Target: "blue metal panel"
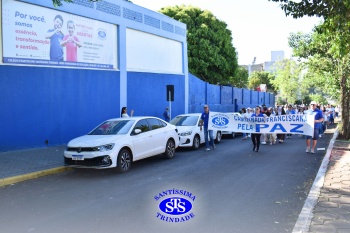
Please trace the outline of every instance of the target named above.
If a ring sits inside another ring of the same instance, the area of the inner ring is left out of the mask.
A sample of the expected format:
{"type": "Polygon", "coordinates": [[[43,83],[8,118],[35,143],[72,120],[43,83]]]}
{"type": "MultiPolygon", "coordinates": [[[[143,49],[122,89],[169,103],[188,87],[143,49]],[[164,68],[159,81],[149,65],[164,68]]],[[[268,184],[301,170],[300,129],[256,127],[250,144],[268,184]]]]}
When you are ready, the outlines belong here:
{"type": "Polygon", "coordinates": [[[129,112],[133,108],[135,116],[141,116],[148,115],[163,118],[162,116],[166,106],[169,106],[169,103],[166,98],[167,95],[166,90],[166,85],[174,85],[174,100],[171,104],[171,117],[181,114],[185,113],[184,83],[184,75],[176,75],[152,73],[147,73],[129,72],[127,79],[128,84],[127,87],[127,99],[129,112]]]}
{"type": "Polygon", "coordinates": [[[1,90],[0,99],[1,112],[0,119],[0,126],[1,130],[0,139],[0,151],[36,147],[41,147],[46,146],[45,141],[47,139],[49,145],[57,145],[67,143],[70,139],[87,133],[99,123],[106,119],[119,116],[119,72],[115,71],[60,69],[37,67],[0,66],[0,86],[1,90]]]}
{"type": "Polygon", "coordinates": [[[221,104],[225,104],[224,105],[228,104],[232,104],[232,95],[233,91],[232,87],[225,86],[221,86],[221,104]]]}
{"type": "Polygon", "coordinates": [[[245,89],[243,89],[243,107],[250,107],[251,99],[251,90],[245,89]]]}
{"type": "Polygon", "coordinates": [[[193,113],[202,112],[204,104],[206,104],[206,82],[203,81],[196,77],[191,74],[189,74],[189,109],[189,113],[193,113]]]}
{"type": "Polygon", "coordinates": [[[254,106],[256,106],[260,104],[259,101],[259,92],[255,91],[252,91],[252,101],[251,105],[254,106]]]}
{"type": "MultiPolygon", "coordinates": [[[[207,104],[209,105],[220,104],[220,86],[214,85],[212,84],[208,84],[207,87],[207,104]]],[[[209,108],[214,111],[213,106],[209,108]]]]}

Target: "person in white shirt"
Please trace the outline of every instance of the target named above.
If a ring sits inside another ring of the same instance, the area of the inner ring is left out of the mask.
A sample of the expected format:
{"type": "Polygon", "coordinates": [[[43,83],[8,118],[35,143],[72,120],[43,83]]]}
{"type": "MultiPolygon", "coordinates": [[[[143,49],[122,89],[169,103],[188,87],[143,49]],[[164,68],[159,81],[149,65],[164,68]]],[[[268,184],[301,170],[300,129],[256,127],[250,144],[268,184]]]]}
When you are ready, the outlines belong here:
{"type": "MultiPolygon", "coordinates": [[[[122,118],[129,117],[129,115],[127,113],[127,107],[122,107],[121,112],[121,116],[122,118]]],[[[130,115],[131,118],[133,116],[134,110],[131,110],[130,115]]]]}

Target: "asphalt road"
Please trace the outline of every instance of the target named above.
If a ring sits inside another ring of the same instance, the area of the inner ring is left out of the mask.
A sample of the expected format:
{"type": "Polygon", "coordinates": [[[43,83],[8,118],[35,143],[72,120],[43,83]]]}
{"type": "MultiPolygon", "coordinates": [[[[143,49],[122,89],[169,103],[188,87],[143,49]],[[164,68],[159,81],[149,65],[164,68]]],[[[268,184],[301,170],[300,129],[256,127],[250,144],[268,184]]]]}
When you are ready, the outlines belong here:
{"type": "MultiPolygon", "coordinates": [[[[326,151],[317,151],[316,155],[305,154],[305,140],[295,135],[290,139],[286,139],[285,143],[273,145],[261,145],[259,153],[252,151],[251,140],[241,140],[240,136],[234,139],[223,139],[214,151],[205,152],[203,146],[197,151],[178,149],[174,158],[170,160],[166,160],[159,156],[135,162],[128,173],[118,174],[113,169],[103,170],[77,169],[63,173],[40,178],[0,188],[0,233],[21,233],[30,232],[51,233],[102,232],[106,233],[129,232],[198,232],[205,233],[214,232],[223,233],[227,232],[252,233],[291,232],[297,219],[326,151]],[[160,201],[155,200],[156,195],[170,189],[177,189],[189,192],[194,196],[191,212],[194,217],[184,222],[177,223],[161,220],[156,213],[162,213],[159,207],[160,201]]],[[[331,134],[319,140],[318,147],[327,147],[331,134]]]]}

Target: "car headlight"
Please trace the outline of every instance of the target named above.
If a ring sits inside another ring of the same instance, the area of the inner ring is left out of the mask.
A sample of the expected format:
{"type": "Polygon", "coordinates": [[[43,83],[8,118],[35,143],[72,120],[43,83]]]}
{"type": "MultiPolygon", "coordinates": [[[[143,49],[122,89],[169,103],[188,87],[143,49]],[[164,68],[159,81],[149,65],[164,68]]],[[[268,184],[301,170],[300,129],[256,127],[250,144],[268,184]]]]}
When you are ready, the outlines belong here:
{"type": "Polygon", "coordinates": [[[187,132],[183,132],[178,135],[182,136],[187,136],[192,134],[192,131],[185,131],[187,132]]]}
{"type": "Polygon", "coordinates": [[[111,144],[103,145],[95,147],[94,150],[95,151],[101,151],[99,152],[105,151],[112,150],[114,146],[114,143],[111,144]]]}

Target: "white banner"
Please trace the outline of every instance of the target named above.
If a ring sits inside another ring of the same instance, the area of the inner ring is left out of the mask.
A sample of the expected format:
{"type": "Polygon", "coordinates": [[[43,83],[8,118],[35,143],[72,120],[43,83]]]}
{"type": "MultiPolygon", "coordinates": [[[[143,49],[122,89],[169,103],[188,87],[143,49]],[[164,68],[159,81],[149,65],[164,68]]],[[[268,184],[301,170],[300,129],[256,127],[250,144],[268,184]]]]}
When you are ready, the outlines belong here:
{"type": "Polygon", "coordinates": [[[306,135],[313,136],[314,128],[314,115],[304,115],[294,114],[278,116],[262,117],[251,117],[247,118],[242,116],[239,116],[228,113],[210,112],[209,115],[209,122],[208,129],[215,130],[238,132],[251,133],[266,133],[289,134],[301,134],[306,135]]]}
{"type": "Polygon", "coordinates": [[[117,60],[117,39],[116,35],[117,31],[115,25],[102,22],[71,14],[38,6],[13,0],[2,1],[3,57],[3,63],[9,63],[52,66],[62,66],[104,69],[111,69],[116,68],[117,60]]]}

